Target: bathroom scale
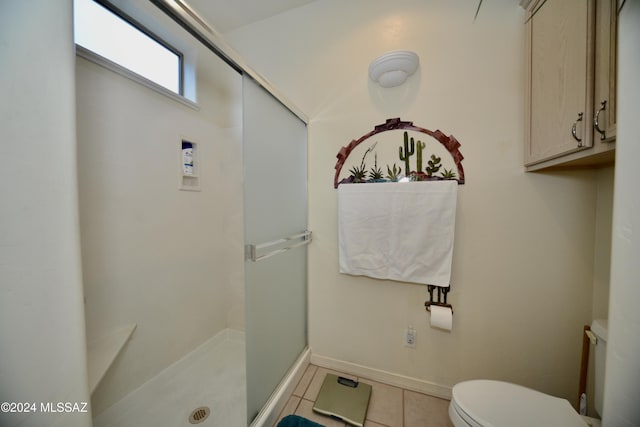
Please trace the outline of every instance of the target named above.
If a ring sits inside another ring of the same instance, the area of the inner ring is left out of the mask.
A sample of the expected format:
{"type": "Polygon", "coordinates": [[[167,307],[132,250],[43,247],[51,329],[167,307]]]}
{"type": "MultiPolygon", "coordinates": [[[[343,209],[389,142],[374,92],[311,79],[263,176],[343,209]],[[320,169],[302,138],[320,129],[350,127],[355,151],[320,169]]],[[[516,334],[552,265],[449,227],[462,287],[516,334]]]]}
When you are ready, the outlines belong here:
{"type": "Polygon", "coordinates": [[[371,385],[331,374],[327,374],[321,387],[313,407],[313,411],[339,419],[354,426],[363,427],[370,398],[372,389],[371,385]]]}

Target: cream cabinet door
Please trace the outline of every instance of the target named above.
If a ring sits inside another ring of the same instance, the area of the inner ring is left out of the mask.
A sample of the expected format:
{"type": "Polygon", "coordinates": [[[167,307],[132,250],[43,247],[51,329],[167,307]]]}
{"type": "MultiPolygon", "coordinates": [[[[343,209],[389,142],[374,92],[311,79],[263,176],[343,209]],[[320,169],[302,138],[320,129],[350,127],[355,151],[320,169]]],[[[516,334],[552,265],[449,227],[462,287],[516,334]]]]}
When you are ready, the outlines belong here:
{"type": "Polygon", "coordinates": [[[617,14],[618,0],[598,0],[596,12],[595,65],[595,113],[593,119],[595,132],[594,139],[594,145],[603,144],[612,144],[615,139],[616,133],[616,79],[617,57],[616,49],[617,37],[617,14]]]}
{"type": "Polygon", "coordinates": [[[539,0],[533,2],[528,9],[527,36],[527,69],[528,77],[526,130],[525,137],[525,165],[531,165],[591,147],[593,143],[593,133],[592,129],[593,107],[594,28],[595,6],[594,0],[539,0]]]}

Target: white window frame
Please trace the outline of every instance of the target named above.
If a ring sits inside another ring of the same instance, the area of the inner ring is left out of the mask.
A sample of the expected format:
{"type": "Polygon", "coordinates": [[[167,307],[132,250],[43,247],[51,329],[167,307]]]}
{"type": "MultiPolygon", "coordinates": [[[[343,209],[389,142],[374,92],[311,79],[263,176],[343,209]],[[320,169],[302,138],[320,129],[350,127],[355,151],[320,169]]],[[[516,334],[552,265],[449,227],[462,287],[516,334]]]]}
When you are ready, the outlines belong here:
{"type": "Polygon", "coordinates": [[[178,79],[179,92],[176,92],[124,66],[81,45],[76,43],[76,52],[77,56],[81,57],[140,84],[144,86],[192,108],[198,110],[199,107],[194,100],[185,97],[185,64],[184,55],[178,50],[146,28],[146,27],[105,0],[91,0],[104,8],[118,18],[122,20],[178,57],[178,64],[179,68],[178,79]]]}

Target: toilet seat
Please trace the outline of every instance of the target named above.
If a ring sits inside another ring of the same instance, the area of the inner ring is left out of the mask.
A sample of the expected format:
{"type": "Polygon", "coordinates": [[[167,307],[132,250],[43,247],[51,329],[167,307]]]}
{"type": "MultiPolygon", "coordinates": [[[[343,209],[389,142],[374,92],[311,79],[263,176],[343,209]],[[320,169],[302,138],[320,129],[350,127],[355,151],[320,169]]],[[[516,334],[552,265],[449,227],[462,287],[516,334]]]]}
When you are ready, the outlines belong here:
{"type": "Polygon", "coordinates": [[[515,426],[524,427],[587,427],[586,423],[572,407],[567,400],[555,397],[518,385],[505,382],[488,380],[473,380],[456,384],[452,390],[452,398],[449,408],[449,415],[455,427],[511,427],[515,426]]]}

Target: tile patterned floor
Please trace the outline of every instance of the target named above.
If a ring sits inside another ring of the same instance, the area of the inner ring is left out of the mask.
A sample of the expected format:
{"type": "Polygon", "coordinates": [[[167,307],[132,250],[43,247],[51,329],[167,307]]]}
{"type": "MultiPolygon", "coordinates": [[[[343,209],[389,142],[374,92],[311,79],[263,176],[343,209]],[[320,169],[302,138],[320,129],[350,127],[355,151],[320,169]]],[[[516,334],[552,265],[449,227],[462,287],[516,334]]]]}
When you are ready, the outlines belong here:
{"type": "Polygon", "coordinates": [[[309,365],[274,426],[286,415],[293,414],[301,416],[328,427],[348,427],[346,423],[313,412],[312,408],[326,374],[331,373],[364,382],[372,386],[372,392],[366,418],[365,427],[453,427],[447,414],[449,401],[404,389],[326,369],[313,365],[309,365]]]}

